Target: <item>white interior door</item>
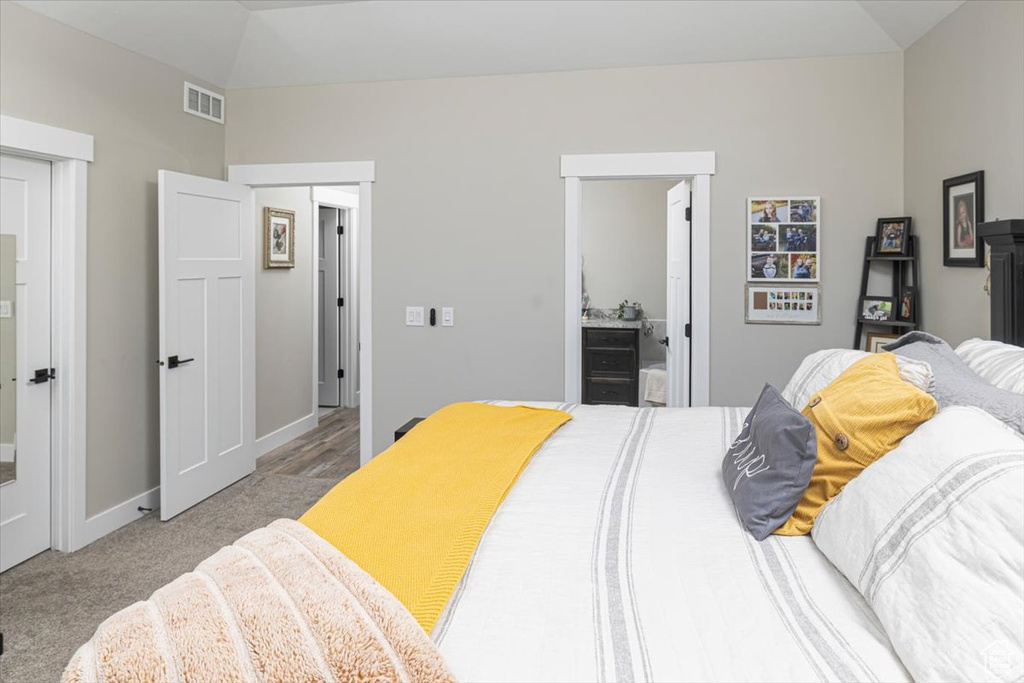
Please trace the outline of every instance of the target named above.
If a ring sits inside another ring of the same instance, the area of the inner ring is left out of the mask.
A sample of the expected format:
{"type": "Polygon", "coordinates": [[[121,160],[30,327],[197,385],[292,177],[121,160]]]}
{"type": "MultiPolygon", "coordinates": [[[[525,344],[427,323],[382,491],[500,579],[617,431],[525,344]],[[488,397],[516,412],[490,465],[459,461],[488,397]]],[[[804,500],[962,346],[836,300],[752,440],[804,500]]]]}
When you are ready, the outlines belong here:
{"type": "Polygon", "coordinates": [[[341,404],[341,351],[340,320],[341,302],[340,281],[340,216],[343,212],[335,207],[318,206],[318,231],[319,241],[318,286],[319,334],[318,344],[319,356],[318,393],[320,406],[336,407],[341,404]]]}
{"type": "Polygon", "coordinates": [[[0,162],[0,552],[0,572],[51,547],[50,536],[51,454],[50,447],[51,373],[50,362],[51,250],[51,167],[50,162],[2,155],[0,162]],[[38,379],[35,370],[43,370],[38,379]]]}
{"type": "Polygon", "coordinates": [[[246,186],[161,170],[159,174],[161,465],[161,519],[167,520],[255,470],[255,424],[254,297],[255,235],[262,234],[254,218],[254,192],[246,186]]]}
{"type": "Polygon", "coordinates": [[[667,331],[666,368],[668,380],[667,407],[688,407],[690,403],[690,342],[688,326],[690,322],[690,263],[691,237],[689,211],[691,197],[689,180],[685,180],[669,190],[667,194],[667,331]]]}

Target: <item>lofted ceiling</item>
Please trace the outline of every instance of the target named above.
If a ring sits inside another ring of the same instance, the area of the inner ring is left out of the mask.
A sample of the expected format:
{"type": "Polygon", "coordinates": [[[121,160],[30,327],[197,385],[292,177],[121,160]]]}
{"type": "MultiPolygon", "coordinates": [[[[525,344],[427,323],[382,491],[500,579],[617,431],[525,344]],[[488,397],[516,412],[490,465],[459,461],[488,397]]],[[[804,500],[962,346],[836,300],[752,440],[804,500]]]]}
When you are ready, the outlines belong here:
{"type": "Polygon", "coordinates": [[[115,44],[180,69],[223,88],[241,88],[526,73],[690,63],[897,52],[909,46],[957,8],[963,0],[487,0],[14,0],[18,4],[115,44]]]}

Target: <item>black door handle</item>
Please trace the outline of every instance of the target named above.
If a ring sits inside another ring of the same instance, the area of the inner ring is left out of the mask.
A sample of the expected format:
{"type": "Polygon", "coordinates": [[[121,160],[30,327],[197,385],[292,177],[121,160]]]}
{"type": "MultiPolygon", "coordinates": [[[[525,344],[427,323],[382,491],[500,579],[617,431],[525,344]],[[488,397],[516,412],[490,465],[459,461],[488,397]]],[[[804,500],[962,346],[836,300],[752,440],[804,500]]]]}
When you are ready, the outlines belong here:
{"type": "Polygon", "coordinates": [[[661,339],[660,339],[658,343],[664,345],[667,349],[669,345],[669,337],[667,336],[661,339]]]}
{"type": "Polygon", "coordinates": [[[194,358],[183,359],[179,359],[178,355],[168,356],[168,369],[172,369],[176,368],[181,365],[191,362],[195,360],[194,358]]]}
{"type": "Polygon", "coordinates": [[[48,382],[51,379],[55,379],[55,369],[51,368],[45,369],[38,369],[34,371],[34,377],[28,381],[34,384],[40,384],[48,382]]]}

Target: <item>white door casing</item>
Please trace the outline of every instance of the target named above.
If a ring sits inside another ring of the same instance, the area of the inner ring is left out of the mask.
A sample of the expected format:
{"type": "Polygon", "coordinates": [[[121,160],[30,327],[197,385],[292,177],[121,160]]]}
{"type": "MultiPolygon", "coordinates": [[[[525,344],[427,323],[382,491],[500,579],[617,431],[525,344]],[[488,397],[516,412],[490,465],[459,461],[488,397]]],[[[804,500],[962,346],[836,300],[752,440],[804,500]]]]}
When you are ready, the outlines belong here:
{"type": "Polygon", "coordinates": [[[254,471],[255,467],[255,404],[251,398],[255,389],[254,328],[255,309],[254,280],[256,229],[253,191],[248,186],[161,170],[158,177],[159,211],[161,475],[161,519],[167,520],[254,471]],[[175,357],[181,365],[173,367],[175,357]]]}
{"type": "Polygon", "coordinates": [[[666,368],[668,380],[667,407],[688,407],[690,403],[690,341],[686,328],[690,321],[690,255],[691,251],[689,210],[690,206],[690,181],[684,180],[670,189],[667,194],[667,277],[666,368]]]}
{"type": "Polygon", "coordinates": [[[35,369],[51,369],[51,164],[47,161],[3,155],[0,159],[0,233],[15,236],[15,295],[12,312],[15,321],[15,372],[13,377],[0,377],[0,384],[13,386],[13,393],[3,392],[6,399],[14,398],[15,428],[15,479],[0,487],[0,572],[51,547],[51,381],[31,383],[35,369]]]}
{"type": "Polygon", "coordinates": [[[318,266],[318,312],[320,316],[318,342],[318,402],[320,406],[338,407],[341,403],[343,380],[338,376],[341,366],[341,308],[338,304],[341,297],[339,268],[341,263],[339,255],[341,236],[338,232],[341,210],[335,207],[319,206],[317,210],[319,249],[318,266]]]}

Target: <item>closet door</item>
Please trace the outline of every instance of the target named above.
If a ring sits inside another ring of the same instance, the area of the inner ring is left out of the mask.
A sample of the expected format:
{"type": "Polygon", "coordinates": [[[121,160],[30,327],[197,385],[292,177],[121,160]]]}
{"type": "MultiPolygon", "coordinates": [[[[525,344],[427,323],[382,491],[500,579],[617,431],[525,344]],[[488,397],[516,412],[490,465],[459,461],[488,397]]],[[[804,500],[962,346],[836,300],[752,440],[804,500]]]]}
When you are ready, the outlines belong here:
{"type": "Polygon", "coordinates": [[[667,333],[666,368],[668,380],[667,407],[688,407],[690,403],[690,340],[689,336],[690,308],[691,235],[689,214],[690,200],[690,181],[686,180],[671,188],[667,194],[667,274],[668,278],[667,301],[667,333]]]}

